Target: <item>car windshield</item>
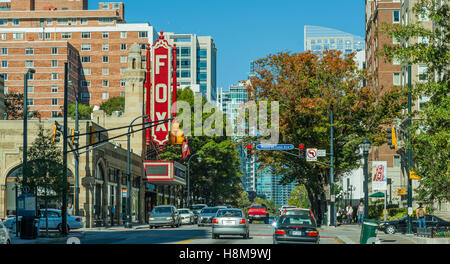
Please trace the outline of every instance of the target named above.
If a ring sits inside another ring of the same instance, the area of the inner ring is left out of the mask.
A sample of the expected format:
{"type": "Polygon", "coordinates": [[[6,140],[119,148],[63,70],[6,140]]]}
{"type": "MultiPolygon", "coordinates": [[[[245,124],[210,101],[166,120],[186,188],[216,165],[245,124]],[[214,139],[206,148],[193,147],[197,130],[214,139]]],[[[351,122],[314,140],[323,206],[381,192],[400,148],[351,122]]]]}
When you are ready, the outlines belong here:
{"type": "Polygon", "coordinates": [[[288,217],[284,217],[281,222],[281,224],[290,224],[307,225],[313,225],[313,223],[314,223],[312,219],[308,217],[309,218],[297,216],[290,216],[288,217]]]}
{"type": "Polygon", "coordinates": [[[199,210],[205,207],[204,205],[198,205],[196,206],[191,206],[191,209],[194,210],[199,210]]]}
{"type": "Polygon", "coordinates": [[[205,208],[203,209],[202,209],[201,213],[204,214],[204,213],[209,214],[215,213],[220,209],[218,208],[205,208]]]}
{"type": "Polygon", "coordinates": [[[189,214],[189,210],[185,209],[183,210],[179,210],[177,211],[181,214],[189,214]]]}
{"type": "Polygon", "coordinates": [[[243,216],[241,211],[237,210],[219,210],[217,213],[217,217],[241,217],[243,216]]]}
{"type": "Polygon", "coordinates": [[[168,214],[172,212],[171,207],[155,207],[152,212],[152,213],[159,214],[168,214]]]}
{"type": "Polygon", "coordinates": [[[254,209],[265,209],[267,208],[263,205],[253,205],[249,208],[254,209]]]}

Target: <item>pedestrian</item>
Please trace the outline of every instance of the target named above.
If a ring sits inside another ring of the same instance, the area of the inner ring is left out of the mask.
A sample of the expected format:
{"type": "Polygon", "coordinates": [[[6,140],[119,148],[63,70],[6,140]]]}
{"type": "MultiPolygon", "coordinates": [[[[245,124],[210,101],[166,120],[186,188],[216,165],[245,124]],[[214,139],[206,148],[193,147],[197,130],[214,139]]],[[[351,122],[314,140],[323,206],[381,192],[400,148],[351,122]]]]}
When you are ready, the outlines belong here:
{"type": "Polygon", "coordinates": [[[341,224],[342,216],[341,211],[341,207],[339,207],[336,214],[337,218],[337,224],[341,224]]]}
{"type": "Polygon", "coordinates": [[[353,209],[349,203],[346,208],[346,220],[347,224],[351,224],[352,220],[353,213],[353,209]]]}
{"type": "Polygon", "coordinates": [[[416,210],[416,215],[418,222],[418,227],[421,228],[426,228],[426,220],[425,222],[426,209],[424,208],[422,203],[419,203],[419,207],[416,210]]]}
{"type": "Polygon", "coordinates": [[[111,226],[115,225],[114,224],[115,209],[115,208],[113,205],[111,208],[111,226]]]}
{"type": "Polygon", "coordinates": [[[358,225],[361,225],[363,223],[364,219],[364,206],[365,206],[362,200],[359,205],[357,210],[358,220],[358,225]]]}
{"type": "Polygon", "coordinates": [[[67,215],[72,216],[73,214],[73,207],[71,203],[68,203],[67,211],[67,215]]]}

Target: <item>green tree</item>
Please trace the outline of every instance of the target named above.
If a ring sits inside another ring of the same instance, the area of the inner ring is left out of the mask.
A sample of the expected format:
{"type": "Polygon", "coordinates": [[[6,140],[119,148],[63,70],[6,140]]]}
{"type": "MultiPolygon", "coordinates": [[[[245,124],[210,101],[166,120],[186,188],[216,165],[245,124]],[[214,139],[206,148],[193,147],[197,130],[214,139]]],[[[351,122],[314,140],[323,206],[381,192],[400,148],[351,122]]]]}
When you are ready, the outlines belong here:
{"type": "Polygon", "coordinates": [[[104,111],[105,111],[106,114],[111,115],[113,111],[122,111],[123,113],[125,106],[125,97],[113,97],[109,99],[101,104],[100,109],[104,111]]]}
{"type": "Polygon", "coordinates": [[[295,206],[301,208],[309,208],[309,204],[308,196],[306,188],[302,185],[296,185],[292,191],[291,192],[288,201],[288,205],[291,206],[295,206]]]}
{"type": "MultiPolygon", "coordinates": [[[[91,114],[93,110],[93,107],[82,104],[78,104],[78,108],[79,120],[90,120],[91,118],[91,114]]],[[[75,119],[75,115],[76,113],[75,108],[75,103],[70,103],[68,107],[68,115],[73,119],[75,119]]]]}
{"type": "Polygon", "coordinates": [[[450,201],[450,118],[449,74],[450,56],[450,18],[449,6],[446,1],[426,0],[418,0],[413,9],[417,17],[427,15],[433,23],[433,29],[426,29],[420,21],[406,25],[384,25],[383,31],[399,40],[403,45],[385,45],[382,54],[387,60],[391,61],[396,58],[406,65],[425,64],[428,69],[424,77],[429,81],[414,84],[412,88],[412,98],[427,97],[431,100],[421,106],[420,112],[413,112],[414,122],[408,131],[411,136],[410,142],[405,142],[411,146],[414,159],[413,170],[421,176],[420,186],[417,190],[419,200],[430,202],[439,201],[450,201]],[[415,41],[419,37],[428,39],[428,43],[419,43],[415,41]]]}
{"type": "MultiPolygon", "coordinates": [[[[251,83],[248,87],[253,97],[260,101],[279,102],[280,108],[279,124],[280,128],[280,143],[291,144],[305,144],[306,148],[312,147],[330,150],[330,106],[334,106],[334,149],[335,181],[339,181],[339,176],[351,170],[360,166],[359,145],[364,137],[369,138],[374,145],[382,145],[386,140],[383,125],[391,124],[402,109],[401,105],[404,101],[404,91],[395,86],[390,93],[380,94],[375,88],[362,85],[368,77],[366,72],[358,70],[354,60],[354,53],[346,57],[338,51],[329,50],[318,56],[309,52],[301,53],[281,52],[256,61],[256,76],[251,78],[251,83]]],[[[275,172],[283,175],[282,183],[287,184],[295,181],[306,188],[311,207],[315,215],[319,215],[326,210],[323,203],[326,199],[327,186],[329,186],[330,168],[278,152],[262,152],[258,157],[262,164],[274,168],[275,172]]],[[[319,160],[324,163],[330,163],[329,157],[324,157],[319,160]]]]}

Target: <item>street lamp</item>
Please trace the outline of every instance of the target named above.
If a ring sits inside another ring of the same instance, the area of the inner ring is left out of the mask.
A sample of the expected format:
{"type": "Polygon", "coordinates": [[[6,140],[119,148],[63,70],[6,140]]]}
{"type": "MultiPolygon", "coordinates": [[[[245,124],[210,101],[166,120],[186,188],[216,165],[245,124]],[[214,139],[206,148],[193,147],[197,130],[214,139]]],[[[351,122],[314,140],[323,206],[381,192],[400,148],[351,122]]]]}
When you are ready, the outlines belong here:
{"type": "Polygon", "coordinates": [[[126,211],[128,218],[127,216],[127,220],[125,223],[125,228],[130,228],[132,227],[131,218],[131,204],[130,200],[131,200],[130,194],[131,196],[130,176],[131,172],[130,165],[130,136],[133,129],[133,123],[137,120],[143,118],[148,118],[148,115],[144,115],[136,118],[131,122],[128,128],[127,141],[127,176],[126,174],[127,180],[127,207],[126,211]]]}
{"type": "Polygon", "coordinates": [[[196,153],[189,157],[188,161],[187,176],[187,208],[191,207],[190,206],[190,162],[193,157],[198,155],[199,157],[199,162],[201,162],[202,158],[200,154],[201,153],[196,153]]]}
{"type": "MultiPolygon", "coordinates": [[[[23,111],[23,180],[25,184],[26,182],[26,177],[27,157],[27,128],[28,110],[27,108],[28,104],[27,99],[28,101],[28,82],[30,75],[35,73],[35,69],[29,68],[27,72],[27,73],[24,74],[24,90],[23,111]]],[[[25,193],[27,192],[26,190],[25,193]]]]}
{"type": "Polygon", "coordinates": [[[366,138],[364,138],[361,144],[361,148],[363,149],[364,161],[364,215],[367,219],[368,215],[368,156],[371,146],[371,142],[366,138]]]}

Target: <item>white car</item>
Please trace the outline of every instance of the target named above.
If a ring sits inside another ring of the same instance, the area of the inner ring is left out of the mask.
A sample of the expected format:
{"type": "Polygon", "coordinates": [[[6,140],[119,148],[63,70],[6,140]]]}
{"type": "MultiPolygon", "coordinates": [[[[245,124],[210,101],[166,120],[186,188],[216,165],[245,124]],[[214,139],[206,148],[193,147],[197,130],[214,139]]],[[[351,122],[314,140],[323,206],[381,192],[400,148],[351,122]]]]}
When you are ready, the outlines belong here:
{"type": "MultiPolygon", "coordinates": [[[[61,231],[62,223],[61,210],[53,209],[47,209],[48,221],[48,229],[57,229],[61,231]]],[[[74,229],[78,229],[83,227],[83,223],[80,216],[73,216],[67,215],[67,223],[69,230],[74,229]]],[[[40,220],[39,224],[41,230],[46,228],[46,212],[45,208],[40,210],[41,214],[40,220]]],[[[12,217],[5,221],[5,226],[12,229],[16,222],[16,218],[12,217]]],[[[22,219],[19,215],[19,221],[22,219]]]]}
{"type": "Polygon", "coordinates": [[[178,209],[178,211],[180,215],[181,219],[181,223],[184,224],[194,224],[195,221],[193,212],[190,210],[186,208],[181,208],[183,209],[178,209]]]}
{"type": "Polygon", "coordinates": [[[0,244],[10,244],[11,242],[9,234],[9,231],[0,219],[0,244]]]}

